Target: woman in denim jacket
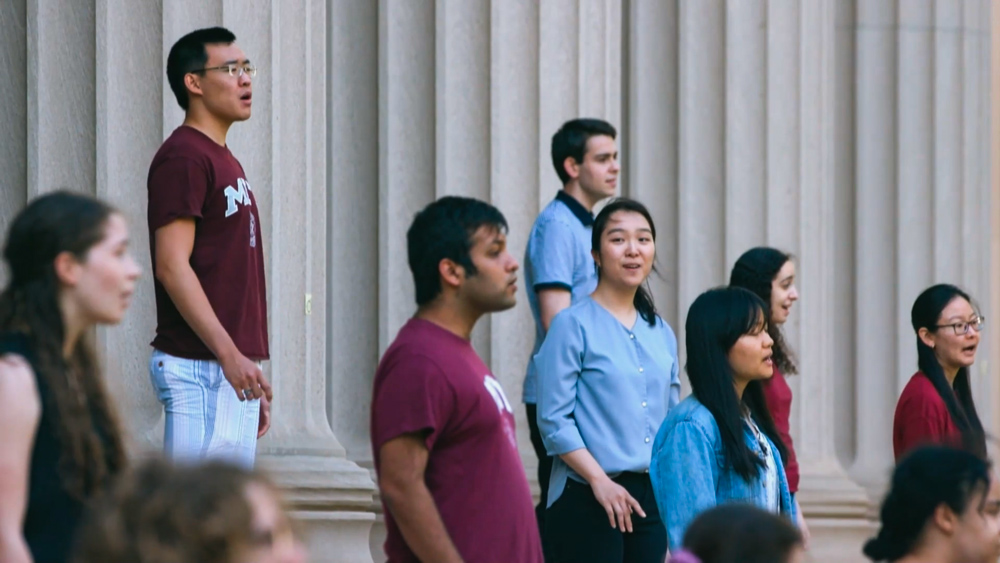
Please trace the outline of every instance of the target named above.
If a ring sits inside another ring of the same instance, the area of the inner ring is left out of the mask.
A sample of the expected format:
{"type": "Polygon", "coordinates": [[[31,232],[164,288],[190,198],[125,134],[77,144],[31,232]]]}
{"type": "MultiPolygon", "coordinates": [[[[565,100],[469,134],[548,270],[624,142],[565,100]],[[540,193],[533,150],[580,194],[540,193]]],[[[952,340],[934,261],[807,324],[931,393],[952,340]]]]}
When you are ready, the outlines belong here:
{"type": "Polygon", "coordinates": [[[689,310],[686,322],[687,371],[693,393],[669,412],[654,441],[650,472],[656,502],[667,529],[668,545],[677,550],[689,524],[703,511],[727,502],[746,502],[796,521],[796,511],[789,492],[783,463],[786,453],[767,408],[760,382],[772,376],[772,339],[768,334],[764,303],[752,292],[739,288],[711,289],[698,297],[689,310]]]}

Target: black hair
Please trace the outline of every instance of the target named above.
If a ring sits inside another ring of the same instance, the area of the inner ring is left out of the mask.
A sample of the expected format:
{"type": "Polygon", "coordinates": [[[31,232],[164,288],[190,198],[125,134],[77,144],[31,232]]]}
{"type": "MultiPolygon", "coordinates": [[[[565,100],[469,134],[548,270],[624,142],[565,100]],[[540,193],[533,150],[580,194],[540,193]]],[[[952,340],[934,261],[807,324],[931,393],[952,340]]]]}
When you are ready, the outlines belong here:
{"type": "MultiPolygon", "coordinates": [[[[592,229],[592,250],[600,255],[601,243],[601,238],[607,226],[608,221],[613,214],[620,211],[637,213],[643,216],[649,225],[652,237],[655,243],[656,235],[656,229],[651,215],[647,208],[641,203],[632,199],[621,197],[610,200],[602,209],[596,217],[592,229]]],[[[633,301],[635,307],[642,319],[652,326],[656,326],[657,313],[651,292],[645,284],[637,288],[633,301]]],[[[598,278],[600,278],[600,270],[598,266],[598,278]]]]}
{"type": "Polygon", "coordinates": [[[694,555],[703,563],[787,563],[794,549],[803,543],[801,534],[787,519],[749,504],[731,503],[717,506],[702,513],[693,520],[684,534],[683,548],[694,555]]]}
{"type": "Polygon", "coordinates": [[[571,157],[578,163],[583,163],[589,139],[594,136],[608,136],[615,140],[617,133],[615,127],[606,121],[593,118],[580,118],[565,122],[552,137],[551,152],[554,167],[563,185],[568,184],[572,179],[565,170],[565,159],[571,157]]]}
{"type": "Polygon", "coordinates": [[[439,265],[442,259],[450,259],[464,268],[468,278],[478,273],[470,256],[474,235],[483,226],[491,227],[506,233],[508,227],[507,221],[501,212],[490,204],[476,199],[456,196],[445,196],[430,204],[417,214],[407,232],[407,250],[409,266],[413,275],[417,305],[422,306],[434,300],[441,292],[439,265]]]}
{"type": "MultiPolygon", "coordinates": [[[[881,527],[877,535],[864,543],[863,552],[872,561],[895,561],[908,555],[916,545],[937,508],[944,504],[957,515],[962,514],[977,495],[985,495],[991,483],[990,462],[969,452],[945,446],[926,446],[913,450],[902,459],[894,470],[889,491],[882,504],[880,512],[881,527]]],[[[979,509],[984,508],[981,501],[979,509]]]]}
{"type": "Polygon", "coordinates": [[[963,448],[982,457],[986,456],[985,434],[972,397],[968,368],[964,367],[959,369],[951,387],[948,382],[941,366],[932,349],[923,342],[919,336],[919,329],[925,328],[932,332],[938,329],[939,320],[943,309],[956,298],[961,298],[972,304],[971,298],[959,288],[948,284],[938,284],[927,289],[918,296],[911,310],[911,325],[917,333],[918,368],[931,382],[945,404],[954,423],[961,433],[963,448]]]}
{"type": "Polygon", "coordinates": [[[229,45],[236,41],[236,36],[226,28],[220,27],[212,27],[192,31],[175,42],[168,54],[166,71],[168,82],[181,108],[187,111],[189,107],[189,95],[183,78],[188,74],[199,71],[204,68],[208,60],[206,45],[215,44],[229,45]]]}
{"type": "MultiPolygon", "coordinates": [[[[783,266],[792,259],[792,255],[770,247],[755,247],[743,253],[733,266],[730,279],[730,285],[747,289],[753,292],[761,298],[765,305],[766,319],[772,319],[771,302],[773,282],[783,266]]],[[[794,355],[785,340],[780,326],[769,322],[768,331],[774,342],[772,349],[774,363],[783,374],[790,375],[798,373],[794,355]]]]}
{"type": "Polygon", "coordinates": [[[783,461],[787,461],[787,450],[779,436],[767,406],[760,380],[747,383],[741,400],[734,390],[734,374],[728,359],[729,351],[741,337],[766,328],[768,323],[763,302],[756,294],[742,288],[724,287],[709,290],[698,297],[690,307],[686,321],[686,367],[693,394],[712,414],[719,429],[726,463],[747,482],[757,480],[759,468],[765,467],[765,462],[748,447],[743,436],[743,414],[745,408],[763,433],[767,435],[779,453],[783,461]]]}

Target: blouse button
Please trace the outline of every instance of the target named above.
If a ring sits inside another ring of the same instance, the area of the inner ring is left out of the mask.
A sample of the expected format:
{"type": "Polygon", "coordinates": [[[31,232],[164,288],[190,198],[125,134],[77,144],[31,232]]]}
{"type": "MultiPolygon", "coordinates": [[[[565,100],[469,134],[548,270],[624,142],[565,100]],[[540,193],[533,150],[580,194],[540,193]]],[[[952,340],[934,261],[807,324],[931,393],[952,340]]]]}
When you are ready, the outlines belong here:
{"type": "Polygon", "coordinates": [[[633,339],[634,341],[635,337],[634,334],[631,334],[630,332],[630,339],[633,339]]]}
{"type": "Polygon", "coordinates": [[[643,373],[643,371],[644,371],[642,367],[639,367],[638,369],[639,373],[643,373]]]}
{"type": "Polygon", "coordinates": [[[650,442],[650,438],[648,437],[649,436],[645,437],[644,441],[646,442],[644,443],[648,443],[650,442]]]}
{"type": "Polygon", "coordinates": [[[641,404],[641,405],[644,409],[647,405],[647,402],[643,401],[641,404]]]}

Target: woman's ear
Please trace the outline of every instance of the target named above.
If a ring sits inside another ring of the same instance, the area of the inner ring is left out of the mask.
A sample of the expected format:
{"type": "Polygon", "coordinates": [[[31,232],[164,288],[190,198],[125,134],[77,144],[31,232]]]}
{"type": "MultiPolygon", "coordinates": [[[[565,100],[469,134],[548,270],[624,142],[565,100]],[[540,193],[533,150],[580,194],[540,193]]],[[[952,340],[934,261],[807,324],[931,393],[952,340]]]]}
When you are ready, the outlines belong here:
{"type": "Polygon", "coordinates": [[[934,526],[944,534],[949,536],[955,533],[958,523],[959,517],[946,504],[942,503],[935,509],[931,520],[934,526]]]}
{"type": "Polygon", "coordinates": [[[71,252],[63,251],[58,254],[55,259],[53,264],[56,275],[61,284],[72,287],[78,283],[80,273],[81,265],[77,259],[71,252]]]}
{"type": "Polygon", "coordinates": [[[935,348],[935,335],[928,329],[923,327],[918,330],[918,336],[923,343],[930,348],[933,349],[935,348]]]}

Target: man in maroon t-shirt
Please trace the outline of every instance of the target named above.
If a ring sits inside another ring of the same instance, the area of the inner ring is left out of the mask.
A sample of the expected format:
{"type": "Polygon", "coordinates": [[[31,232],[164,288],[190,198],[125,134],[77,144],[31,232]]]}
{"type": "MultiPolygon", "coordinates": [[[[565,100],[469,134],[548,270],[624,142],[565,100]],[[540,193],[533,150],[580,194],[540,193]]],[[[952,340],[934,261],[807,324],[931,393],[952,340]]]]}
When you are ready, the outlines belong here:
{"type": "Polygon", "coordinates": [[[481,563],[542,563],[543,559],[531,495],[517,447],[512,406],[495,378],[468,341],[476,321],[484,314],[509,309],[515,305],[517,262],[506,249],[506,222],[500,211],[486,203],[469,198],[444,197],[419,212],[407,234],[409,264],[414,278],[418,311],[403,327],[383,357],[376,372],[371,413],[371,431],[374,459],[384,507],[387,532],[385,550],[389,563],[413,563],[421,561],[481,563]]]}
{"type": "Polygon", "coordinates": [[[256,200],[243,169],[225,143],[231,124],[250,118],[252,82],[256,69],[235,44],[235,35],[219,27],[193,31],[176,42],[167,58],[167,78],[180,106],[187,112],[184,123],[165,141],[153,159],[148,176],[148,222],[157,311],[157,326],[150,366],[152,382],[166,413],[165,450],[173,458],[221,457],[252,467],[258,439],[269,429],[271,389],[260,368],[260,362],[269,358],[263,244],[256,200]]]}

